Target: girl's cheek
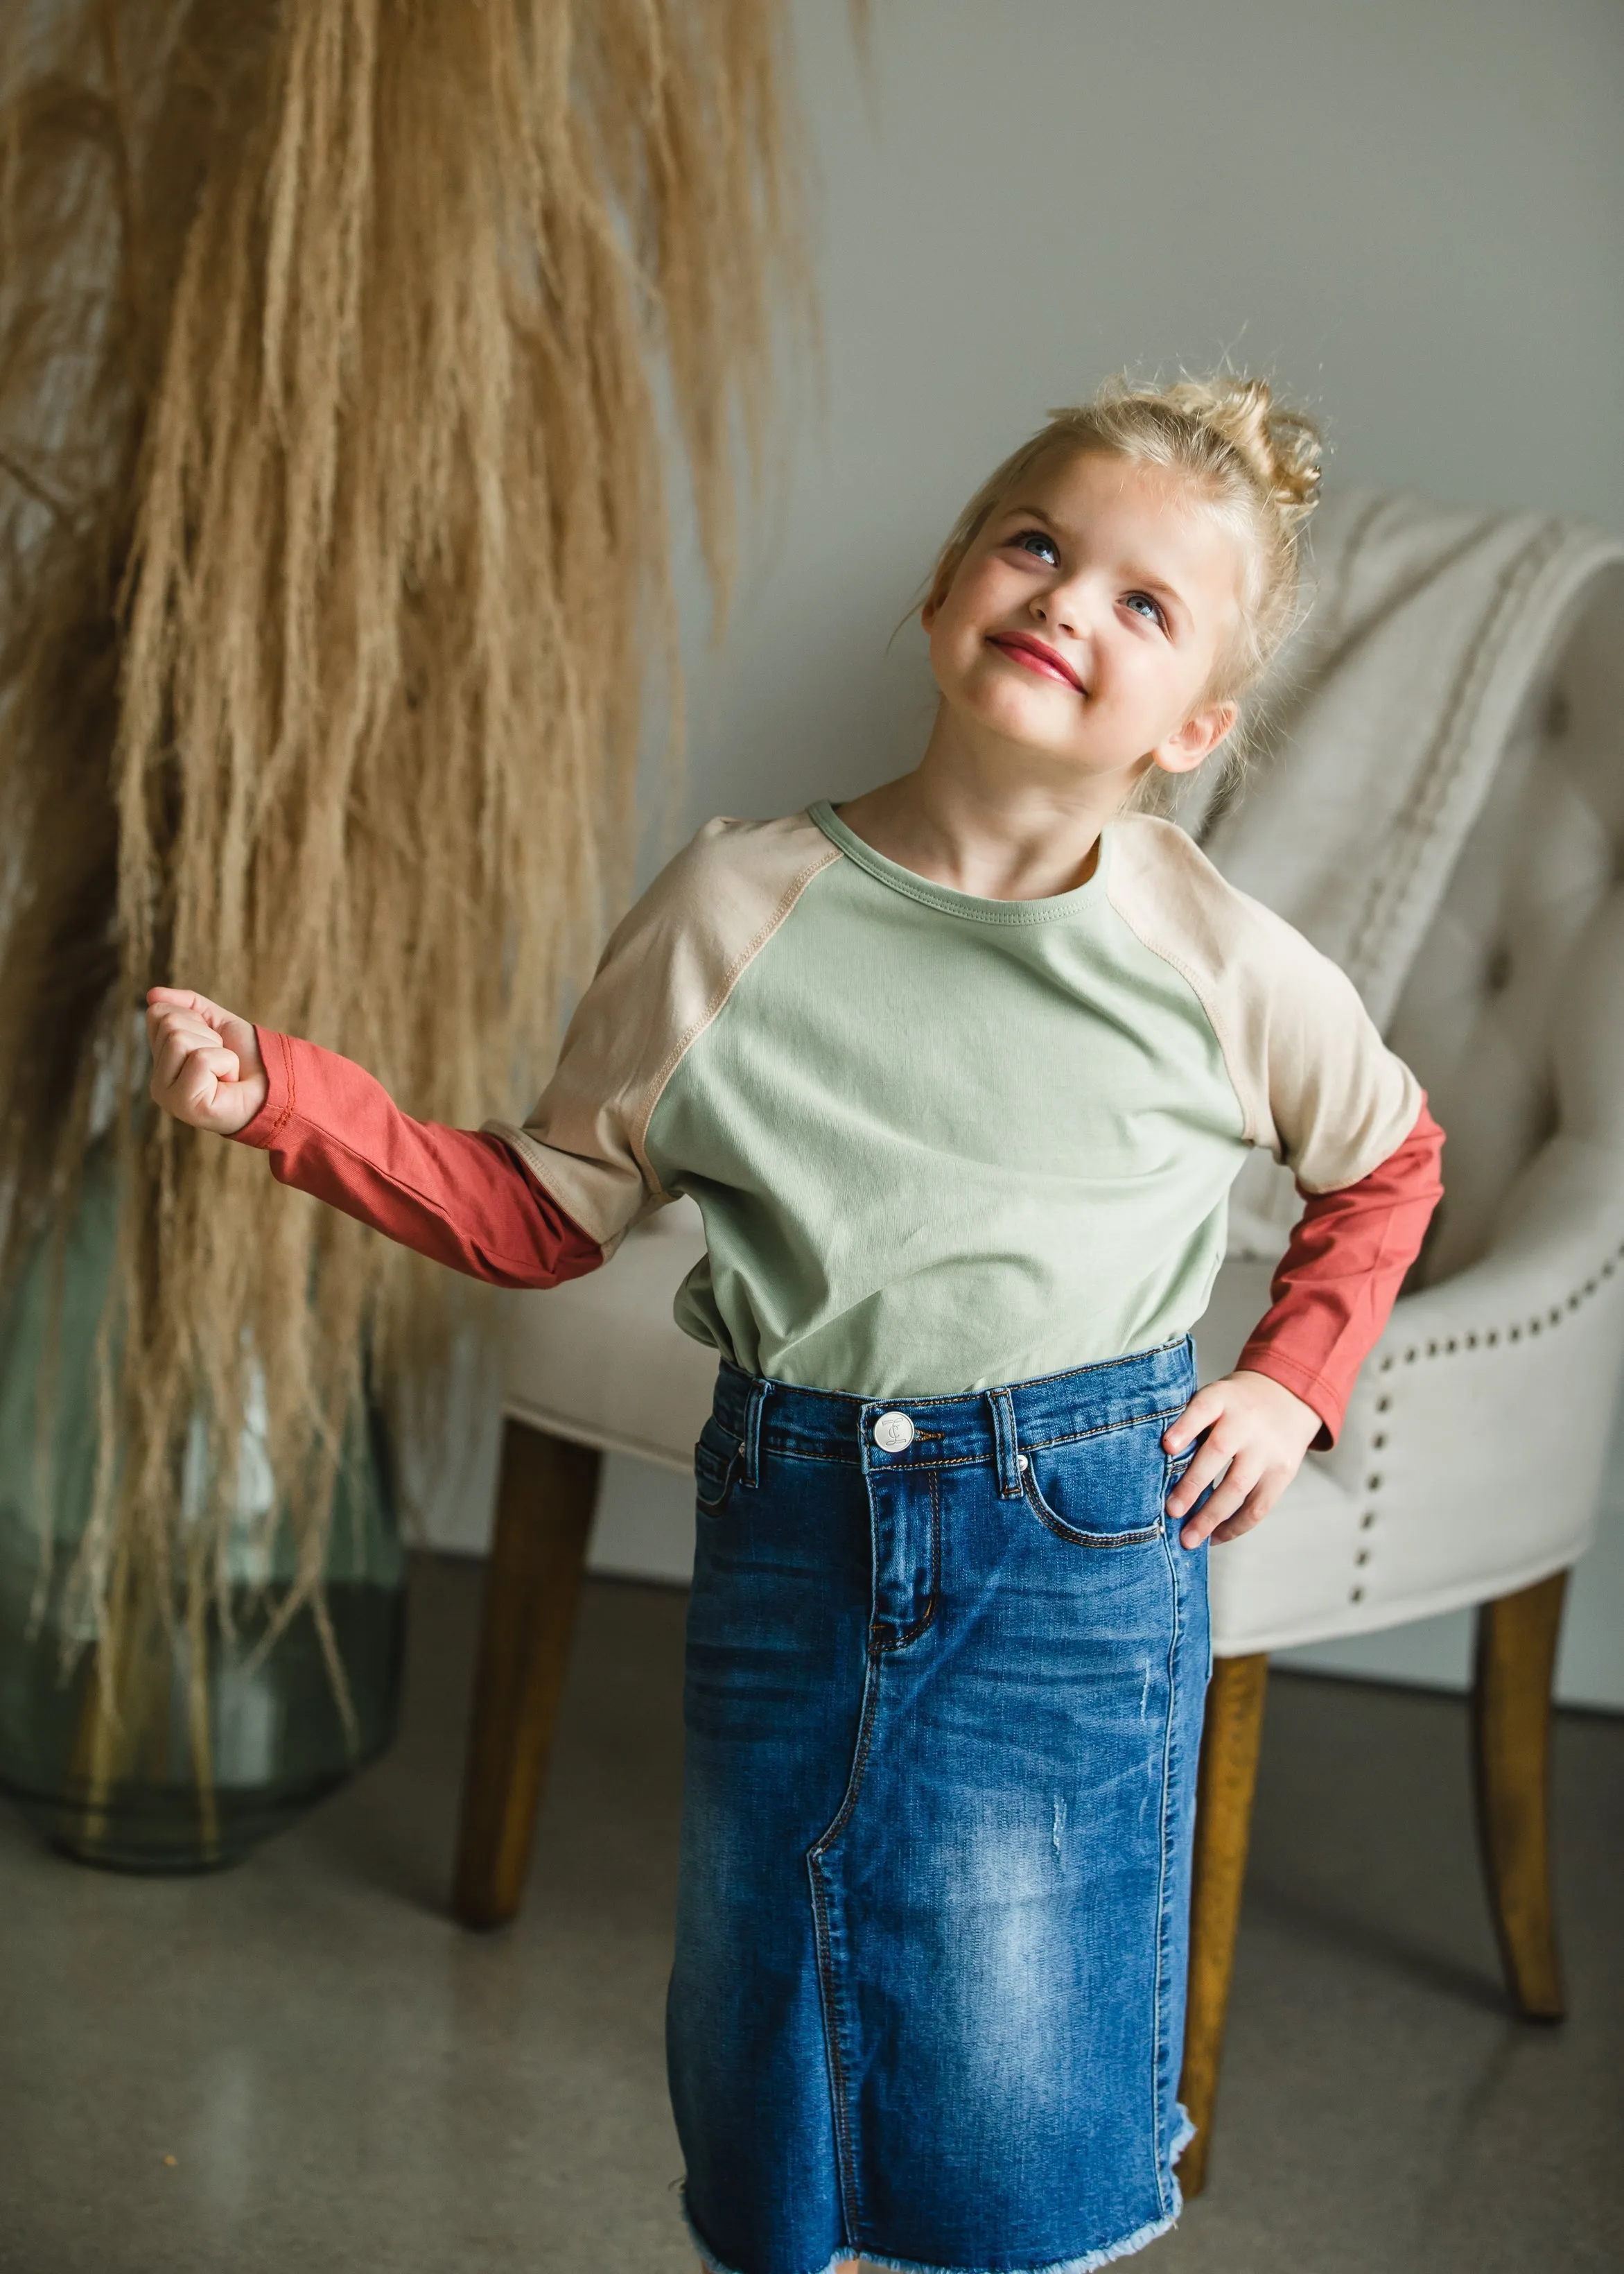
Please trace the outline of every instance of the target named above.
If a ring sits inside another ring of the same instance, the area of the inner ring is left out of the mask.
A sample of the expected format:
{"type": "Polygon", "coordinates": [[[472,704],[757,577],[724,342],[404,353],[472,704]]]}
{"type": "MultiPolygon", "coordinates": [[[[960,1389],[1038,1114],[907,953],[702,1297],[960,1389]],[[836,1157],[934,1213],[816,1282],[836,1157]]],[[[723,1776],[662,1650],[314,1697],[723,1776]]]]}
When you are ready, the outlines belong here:
{"type": "Polygon", "coordinates": [[[982,629],[1020,613],[1023,602],[1031,595],[1032,580],[993,560],[974,569],[957,586],[953,598],[963,619],[982,629]]]}

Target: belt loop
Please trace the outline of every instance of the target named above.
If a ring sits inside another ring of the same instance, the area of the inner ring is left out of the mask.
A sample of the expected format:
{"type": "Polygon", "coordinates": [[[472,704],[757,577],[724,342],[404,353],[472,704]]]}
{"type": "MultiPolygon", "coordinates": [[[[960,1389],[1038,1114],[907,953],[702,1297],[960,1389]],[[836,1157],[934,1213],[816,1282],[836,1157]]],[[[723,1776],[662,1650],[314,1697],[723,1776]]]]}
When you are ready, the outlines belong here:
{"type": "Polygon", "coordinates": [[[1005,1386],[985,1391],[991,1412],[996,1458],[1000,1495],[1006,1498],[1021,1497],[1024,1490],[1020,1471],[1015,1416],[1010,1389],[1005,1386]]]}
{"type": "Polygon", "coordinates": [[[770,1385],[765,1378],[758,1376],[752,1379],[745,1409],[741,1437],[741,1482],[752,1491],[758,1487],[760,1469],[760,1440],[762,1411],[770,1385]]]}

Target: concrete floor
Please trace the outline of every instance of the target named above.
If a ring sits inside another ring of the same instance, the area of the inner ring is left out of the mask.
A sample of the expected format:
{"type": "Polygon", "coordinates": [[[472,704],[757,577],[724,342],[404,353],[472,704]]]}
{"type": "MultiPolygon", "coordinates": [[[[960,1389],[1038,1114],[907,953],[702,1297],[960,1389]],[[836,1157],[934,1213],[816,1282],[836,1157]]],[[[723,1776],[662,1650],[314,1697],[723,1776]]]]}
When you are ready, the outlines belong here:
{"type": "MultiPolygon", "coordinates": [[[[470,1938],[444,1916],[480,1569],[429,1556],[417,1562],[406,1726],[393,1754],[290,1834],[229,1875],[170,1882],[113,1879],[59,1860],[0,1808],[0,2267],[17,2274],[693,2274],[670,2190],[680,2166],[663,2092],[662,2008],[674,1867],[682,1596],[607,1580],[590,1584],[526,1914],[512,1931],[470,1938]]],[[[1142,2255],[1154,2274],[1576,2274],[1623,2266],[1624,1722],[1564,1716],[1557,1743],[1560,1894],[1573,2018],[1559,2030],[1522,2027],[1506,2017],[1476,1873],[1458,1701],[1295,1675],[1274,1682],[1211,2185],[1176,2232],[1142,2255]]]]}

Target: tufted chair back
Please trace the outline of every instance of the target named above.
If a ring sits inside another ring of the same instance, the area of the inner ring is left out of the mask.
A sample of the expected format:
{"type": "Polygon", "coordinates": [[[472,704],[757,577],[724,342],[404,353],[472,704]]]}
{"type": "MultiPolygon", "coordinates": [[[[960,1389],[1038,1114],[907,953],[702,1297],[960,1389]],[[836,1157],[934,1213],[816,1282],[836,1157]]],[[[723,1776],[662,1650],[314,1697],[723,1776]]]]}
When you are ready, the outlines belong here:
{"type": "Polygon", "coordinates": [[[1446,1133],[1444,1193],[1405,1289],[1438,1284],[1484,1255],[1524,1172],[1553,1135],[1624,1154],[1624,568],[1612,568],[1590,585],[1572,635],[1529,694],[1485,804],[1472,825],[1397,1004],[1387,1039],[1415,1070],[1446,1133]]]}

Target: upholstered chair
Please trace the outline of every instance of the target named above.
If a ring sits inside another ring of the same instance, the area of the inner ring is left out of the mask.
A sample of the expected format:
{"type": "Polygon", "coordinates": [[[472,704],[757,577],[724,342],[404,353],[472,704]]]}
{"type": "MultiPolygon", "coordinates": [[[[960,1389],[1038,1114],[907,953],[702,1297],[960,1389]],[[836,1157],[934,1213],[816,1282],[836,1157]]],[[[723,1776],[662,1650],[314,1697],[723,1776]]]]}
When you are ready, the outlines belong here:
{"type": "MultiPolygon", "coordinates": [[[[1265,1525],[1214,1554],[1214,1668],[1201,1766],[1184,2097],[1200,2128],[1179,2173],[1187,2195],[1203,2184],[1271,1652],[1477,1605],[1478,1638],[1471,1728],[1484,1866],[1512,2006],[1529,2018],[1555,2019],[1563,2008],[1547,1871],[1546,1770],[1553,1661],[1567,1575],[1589,1542],[1624,1364],[1624,668],[1617,636],[1624,592],[1615,582],[1537,688],[1455,862],[1387,1035],[1420,1078],[1446,1133],[1443,1199],[1329,1452],[1312,1455],[1265,1525]]],[[[507,1419],[455,1884],[457,1916],[481,1927],[511,1918],[521,1899],[603,1450],[685,1470],[710,1402],[715,1357],[674,1329],[670,1299],[703,1244],[696,1209],[681,1201],[628,1238],[610,1269],[545,1296],[506,1295],[507,1419]]],[[[1226,1261],[1196,1337],[1200,1379],[1223,1374],[1269,1301],[1269,1259],[1243,1253],[1226,1261]]]]}
{"type": "MultiPolygon", "coordinates": [[[[1477,1607],[1470,1738],[1482,1862],[1510,2002],[1529,2020],[1559,2020],[1564,2011],[1548,1874],[1546,1781],[1552,1675],[1568,1574],[1590,1541],[1624,1372],[1624,573],[1601,582],[1550,679],[1534,686],[1401,995],[1386,1038],[1417,1073],[1445,1135],[1442,1198],[1380,1342],[1365,1363],[1335,1449],[1311,1456],[1265,1525],[1211,1556],[1215,1660],[1201,1759],[1184,2097],[1201,2128],[1180,2167],[1184,2193],[1199,2192],[1205,2172],[1270,1652],[1477,1607]]],[[[1269,1299],[1269,1263],[1230,1257],[1195,1333],[1202,1381],[1227,1372],[1269,1299]]]]}

